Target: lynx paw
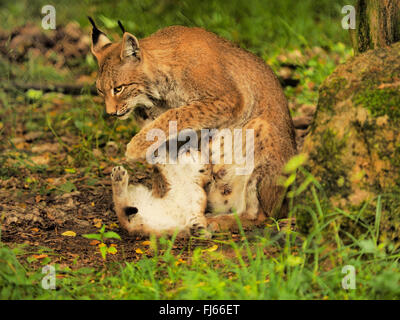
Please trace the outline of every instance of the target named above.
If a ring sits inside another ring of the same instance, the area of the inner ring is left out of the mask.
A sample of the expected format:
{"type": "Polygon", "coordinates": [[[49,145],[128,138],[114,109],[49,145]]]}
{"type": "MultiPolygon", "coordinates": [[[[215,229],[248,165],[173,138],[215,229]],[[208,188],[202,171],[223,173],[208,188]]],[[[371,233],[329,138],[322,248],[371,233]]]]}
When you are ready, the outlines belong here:
{"type": "Polygon", "coordinates": [[[209,221],[207,228],[208,232],[212,233],[219,232],[220,230],[218,223],[214,221],[210,222],[209,221]]]}
{"type": "Polygon", "coordinates": [[[197,237],[203,238],[208,240],[212,238],[212,233],[207,230],[204,226],[198,224],[194,224],[191,228],[190,231],[191,235],[197,237]]]}
{"type": "Polygon", "coordinates": [[[111,176],[112,182],[117,183],[121,183],[128,179],[128,175],[126,170],[121,166],[117,166],[112,169],[111,176]]]}
{"type": "Polygon", "coordinates": [[[146,135],[145,136],[141,130],[137,135],[136,134],[129,143],[128,143],[125,155],[128,161],[136,161],[144,159],[146,159],[146,152],[148,148],[152,146],[153,141],[148,141],[145,139],[146,135]]]}

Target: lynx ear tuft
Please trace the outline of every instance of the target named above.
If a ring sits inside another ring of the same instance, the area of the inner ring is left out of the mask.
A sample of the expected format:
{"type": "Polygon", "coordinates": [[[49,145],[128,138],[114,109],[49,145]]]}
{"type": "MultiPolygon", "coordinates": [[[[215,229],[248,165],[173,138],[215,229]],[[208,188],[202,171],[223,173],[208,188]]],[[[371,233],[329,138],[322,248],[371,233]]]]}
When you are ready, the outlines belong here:
{"type": "Polygon", "coordinates": [[[138,60],[142,59],[141,58],[140,52],[139,43],[136,37],[131,34],[127,32],[125,32],[123,36],[121,51],[120,55],[121,59],[122,60],[127,58],[132,57],[138,60]]]}
{"type": "Polygon", "coordinates": [[[118,24],[122,32],[123,35],[125,33],[125,29],[120,20],[118,20],[118,24]]]}
{"type": "Polygon", "coordinates": [[[111,42],[103,32],[96,27],[94,20],[90,17],[88,17],[88,18],[92,25],[92,39],[91,50],[92,52],[96,57],[98,60],[102,50],[106,45],[111,43],[111,42]]]}

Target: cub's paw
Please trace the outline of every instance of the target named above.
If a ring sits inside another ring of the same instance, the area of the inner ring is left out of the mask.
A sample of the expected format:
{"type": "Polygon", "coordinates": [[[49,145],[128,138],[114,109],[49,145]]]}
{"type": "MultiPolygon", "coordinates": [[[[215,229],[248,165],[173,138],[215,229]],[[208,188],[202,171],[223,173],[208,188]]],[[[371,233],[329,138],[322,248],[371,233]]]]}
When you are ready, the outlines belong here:
{"type": "Polygon", "coordinates": [[[117,166],[112,169],[111,175],[111,179],[114,185],[115,184],[124,184],[128,182],[128,174],[126,170],[121,166],[117,166]]]}

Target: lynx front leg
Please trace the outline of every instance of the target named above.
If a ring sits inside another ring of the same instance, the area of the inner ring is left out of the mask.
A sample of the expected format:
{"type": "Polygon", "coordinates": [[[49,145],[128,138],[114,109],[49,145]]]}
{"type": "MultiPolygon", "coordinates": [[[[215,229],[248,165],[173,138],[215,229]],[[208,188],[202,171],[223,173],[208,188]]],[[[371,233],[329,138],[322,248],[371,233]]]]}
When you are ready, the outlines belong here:
{"type": "Polygon", "coordinates": [[[207,216],[207,227],[208,231],[213,233],[218,232],[237,231],[238,229],[237,221],[233,213],[230,213],[226,214],[219,214],[211,215],[207,216]]]}
{"type": "MultiPolygon", "coordinates": [[[[236,217],[232,212],[227,214],[221,214],[211,215],[207,217],[207,228],[211,233],[220,232],[235,232],[239,230],[239,228],[236,217]]],[[[250,228],[254,226],[259,226],[263,224],[266,219],[264,212],[259,212],[256,218],[250,218],[245,215],[240,216],[239,219],[241,224],[244,229],[250,228]]]]}
{"type": "Polygon", "coordinates": [[[190,129],[198,131],[204,128],[218,128],[227,121],[232,121],[233,116],[231,111],[234,110],[238,103],[234,96],[219,99],[205,103],[201,102],[169,110],[165,112],[152,122],[146,126],[136,135],[131,140],[127,147],[126,155],[127,159],[132,160],[145,159],[148,148],[154,144],[154,140],[147,140],[147,134],[152,130],[162,130],[165,134],[165,139],[157,142],[161,144],[175,137],[169,133],[169,127],[170,121],[176,121],[178,133],[185,129],[190,129]]]}

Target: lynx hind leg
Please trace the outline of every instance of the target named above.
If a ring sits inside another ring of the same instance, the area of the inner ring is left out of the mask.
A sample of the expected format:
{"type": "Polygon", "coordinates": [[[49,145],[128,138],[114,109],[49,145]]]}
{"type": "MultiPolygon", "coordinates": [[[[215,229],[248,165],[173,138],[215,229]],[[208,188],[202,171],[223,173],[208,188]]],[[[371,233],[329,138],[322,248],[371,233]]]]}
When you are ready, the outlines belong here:
{"type": "Polygon", "coordinates": [[[249,180],[246,187],[246,205],[245,218],[247,218],[251,220],[253,220],[257,219],[257,216],[260,210],[259,209],[260,207],[258,198],[257,193],[257,178],[256,174],[253,174],[251,178],[249,180]]]}
{"type": "Polygon", "coordinates": [[[296,147],[293,137],[289,136],[283,136],[280,130],[263,119],[258,118],[251,121],[246,127],[254,129],[255,139],[254,148],[255,146],[255,169],[251,178],[257,181],[256,191],[250,183],[247,192],[247,203],[248,207],[254,207],[251,211],[255,212],[255,207],[251,205],[255,202],[257,196],[260,207],[258,211],[262,211],[266,217],[280,217],[285,214],[281,209],[285,194],[285,189],[277,184],[278,178],[281,174],[283,168],[286,161],[296,153],[296,147]]]}
{"type": "Polygon", "coordinates": [[[113,196],[113,200],[116,213],[121,226],[125,229],[129,231],[129,217],[137,213],[137,209],[129,206],[130,200],[129,198],[128,187],[129,176],[126,170],[121,166],[117,166],[112,169],[111,176],[113,196]],[[131,208],[132,210],[136,209],[136,212],[130,212],[131,208]]]}
{"type": "Polygon", "coordinates": [[[118,197],[122,197],[127,195],[128,191],[128,186],[129,176],[126,170],[121,166],[117,166],[112,169],[111,176],[113,195],[118,197]]]}
{"type": "Polygon", "coordinates": [[[260,202],[264,212],[268,216],[276,219],[285,218],[288,213],[288,208],[286,200],[285,202],[286,189],[281,186],[277,185],[276,181],[272,181],[268,177],[264,177],[259,186],[259,190],[260,202]]]}

